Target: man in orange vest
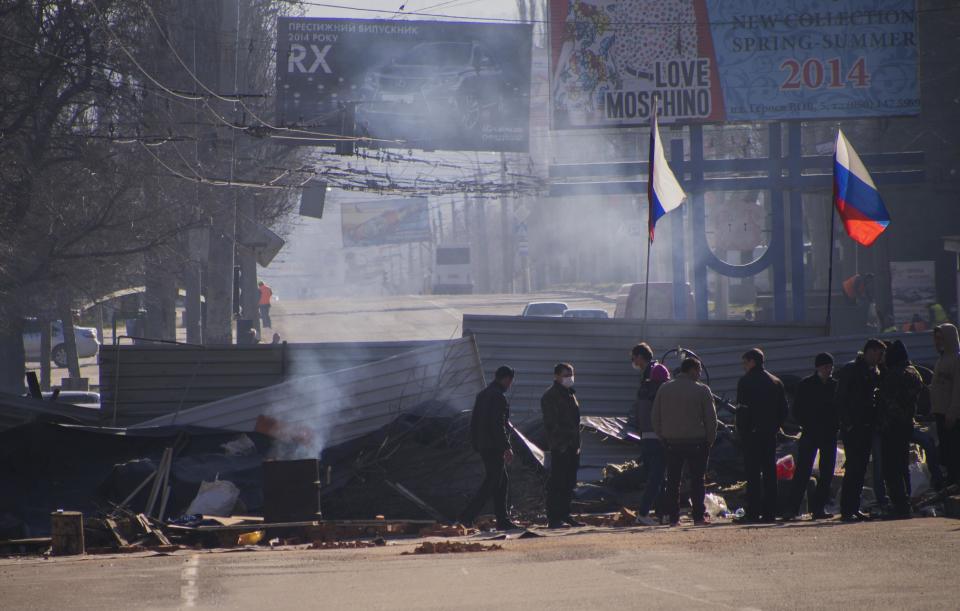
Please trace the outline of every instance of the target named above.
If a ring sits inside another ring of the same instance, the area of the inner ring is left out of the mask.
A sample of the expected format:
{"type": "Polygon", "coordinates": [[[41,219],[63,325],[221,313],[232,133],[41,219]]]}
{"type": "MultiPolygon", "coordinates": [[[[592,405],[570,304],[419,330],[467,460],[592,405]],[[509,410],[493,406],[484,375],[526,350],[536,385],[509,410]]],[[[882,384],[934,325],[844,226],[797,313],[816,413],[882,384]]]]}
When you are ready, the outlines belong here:
{"type": "Polygon", "coordinates": [[[259,312],[262,326],[265,328],[272,328],[270,316],[271,299],[273,293],[271,288],[262,281],[259,281],[258,284],[260,296],[259,301],[259,312]]]}

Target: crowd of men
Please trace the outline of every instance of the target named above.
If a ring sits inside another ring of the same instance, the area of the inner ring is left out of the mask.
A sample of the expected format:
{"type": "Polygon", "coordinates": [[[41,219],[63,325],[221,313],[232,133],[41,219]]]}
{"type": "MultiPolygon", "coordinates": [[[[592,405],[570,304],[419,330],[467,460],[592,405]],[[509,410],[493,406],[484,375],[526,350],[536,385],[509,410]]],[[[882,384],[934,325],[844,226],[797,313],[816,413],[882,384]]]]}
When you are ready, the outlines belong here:
{"type": "MultiPolygon", "coordinates": [[[[746,512],[733,521],[741,523],[767,523],[798,518],[817,455],[820,469],[815,489],[807,500],[812,520],[830,519],[831,488],[839,439],[843,444],[845,462],[839,502],[840,520],[851,522],[872,519],[860,506],[867,472],[873,456],[875,496],[879,502],[888,498],[890,507],[881,516],[886,519],[911,518],[910,443],[917,443],[926,449],[932,484],[937,488],[960,482],[960,338],[954,324],[937,325],[932,335],[939,358],[927,382],[912,362],[902,341],[867,340],[858,356],[835,372],[833,356],[826,352],[815,355],[813,373],[799,382],[792,407],[793,421],[802,428],[795,459],[795,475],[784,499],[777,482],[777,443],[781,428],[791,414],[783,382],[765,368],[765,353],[756,347],[741,355],[744,374],[738,382],[735,408],[735,423],[743,458],[746,486],[746,512]],[[926,410],[935,423],[938,438],[935,442],[916,423],[917,414],[926,410]]],[[[700,380],[704,367],[696,357],[687,356],[674,373],[656,360],[649,344],[639,343],[631,350],[631,364],[641,375],[635,406],[641,461],[648,475],[638,509],[638,524],[679,524],[681,479],[686,466],[692,521],[698,525],[711,522],[705,506],[705,476],[719,425],[714,393],[700,380]]],[[[580,461],[580,408],[574,385],[576,371],[570,362],[555,365],[553,382],[540,399],[550,463],[546,495],[546,514],[550,529],[583,525],[570,514],[580,461]]],[[[509,403],[506,397],[516,375],[512,367],[500,366],[492,383],[477,396],[471,423],[472,444],[483,459],[486,476],[480,488],[458,519],[465,526],[473,523],[488,500],[493,498],[498,530],[516,528],[507,515],[508,467],[513,459],[509,403]]]]}

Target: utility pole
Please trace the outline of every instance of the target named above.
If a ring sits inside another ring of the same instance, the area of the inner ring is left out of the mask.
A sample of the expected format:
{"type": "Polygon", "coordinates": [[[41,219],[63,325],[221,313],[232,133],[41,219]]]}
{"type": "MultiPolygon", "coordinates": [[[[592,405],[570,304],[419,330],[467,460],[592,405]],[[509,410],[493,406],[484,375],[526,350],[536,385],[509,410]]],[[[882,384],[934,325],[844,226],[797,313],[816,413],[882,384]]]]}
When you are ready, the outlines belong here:
{"type": "Polygon", "coordinates": [[[513,293],[514,267],[514,246],[513,233],[510,218],[510,200],[505,190],[507,183],[507,168],[506,153],[501,152],[500,182],[502,191],[501,198],[501,225],[503,266],[502,293],[513,293]]]}

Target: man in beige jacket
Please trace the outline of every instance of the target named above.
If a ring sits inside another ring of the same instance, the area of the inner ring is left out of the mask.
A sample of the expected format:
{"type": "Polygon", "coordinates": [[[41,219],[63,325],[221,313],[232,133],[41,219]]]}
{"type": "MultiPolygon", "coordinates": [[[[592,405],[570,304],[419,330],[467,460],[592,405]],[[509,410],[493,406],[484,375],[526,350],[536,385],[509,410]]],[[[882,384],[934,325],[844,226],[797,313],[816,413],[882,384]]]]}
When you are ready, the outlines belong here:
{"type": "Polygon", "coordinates": [[[717,416],[712,393],[708,386],[699,382],[702,369],[700,361],[694,358],[688,358],[682,361],[680,375],[661,386],[656,396],[652,410],[652,421],[654,430],[665,446],[667,473],[664,507],[672,527],[679,523],[679,499],[682,469],[685,462],[688,468],[693,521],[698,525],[710,523],[704,505],[705,495],[704,480],[710,449],[715,440],[718,426],[717,416]]]}
{"type": "Polygon", "coordinates": [[[957,328],[953,324],[945,323],[936,327],[934,331],[935,346],[940,356],[935,365],[933,381],[930,388],[932,412],[936,418],[942,461],[947,467],[948,484],[960,482],[960,339],[957,328]]]}

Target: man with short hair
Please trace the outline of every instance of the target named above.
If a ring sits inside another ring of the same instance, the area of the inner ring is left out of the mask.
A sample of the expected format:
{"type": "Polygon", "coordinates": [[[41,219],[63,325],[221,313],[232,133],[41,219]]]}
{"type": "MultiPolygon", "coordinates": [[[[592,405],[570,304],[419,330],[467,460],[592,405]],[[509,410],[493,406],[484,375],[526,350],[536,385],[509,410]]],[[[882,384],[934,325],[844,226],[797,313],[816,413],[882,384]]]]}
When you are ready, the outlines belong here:
{"type": "Polygon", "coordinates": [[[518,527],[507,518],[507,495],[509,484],[507,468],[514,458],[510,443],[509,404],[505,396],[514,381],[515,373],[511,367],[504,365],[496,370],[493,382],[477,395],[471,419],[471,440],[473,448],[481,455],[485,470],[485,477],[479,489],[460,516],[459,522],[466,526],[471,526],[487,500],[492,496],[498,530],[508,530],[518,527]]]}
{"type": "Polygon", "coordinates": [[[700,360],[690,357],[682,361],[680,374],[672,380],[663,384],[658,391],[654,400],[651,416],[653,428],[665,447],[667,478],[664,502],[664,510],[668,516],[671,527],[679,524],[679,497],[683,467],[686,463],[690,482],[690,499],[692,507],[692,517],[696,525],[709,524],[709,519],[705,507],[705,491],[704,480],[710,449],[715,441],[718,425],[716,411],[712,393],[706,385],[699,382],[702,369],[700,360]]]}
{"type": "Polygon", "coordinates": [[[815,493],[807,499],[814,520],[833,518],[832,514],[826,512],[825,507],[830,496],[831,484],[834,473],[839,422],[835,398],[837,382],[833,375],[834,360],[831,354],[823,352],[816,355],[814,363],[815,372],[799,382],[793,406],[793,418],[802,428],[797,455],[796,470],[793,480],[793,491],[790,508],[784,517],[788,519],[797,515],[811,475],[815,456],[819,451],[819,474],[815,493]]]}
{"type": "Polygon", "coordinates": [[[548,477],[546,509],[550,528],[561,528],[567,526],[584,526],[572,517],[570,508],[574,489],[576,485],[579,466],[581,445],[579,404],[575,395],[574,383],[575,379],[574,368],[570,363],[558,363],[554,368],[554,382],[541,397],[541,407],[550,455],[550,472],[548,477]]]}
{"type": "Polygon", "coordinates": [[[742,364],[745,374],[738,382],[736,424],[742,445],[747,483],[747,502],[746,513],[741,522],[775,522],[777,513],[776,441],[778,433],[787,416],[788,408],[782,381],[764,369],[765,355],[759,348],[753,348],[742,355],[742,364]]]}
{"type": "Polygon", "coordinates": [[[669,370],[653,358],[653,352],[648,344],[642,342],[633,347],[631,354],[632,366],[641,373],[641,381],[635,404],[635,410],[638,431],[640,436],[641,461],[646,469],[647,475],[644,489],[637,512],[637,522],[646,525],[654,525],[659,522],[647,516],[662,494],[665,468],[665,454],[663,446],[653,429],[651,417],[652,406],[657,392],[661,385],[670,379],[669,370]]]}
{"type": "Polygon", "coordinates": [[[273,292],[271,288],[261,280],[262,281],[258,281],[259,297],[258,306],[261,323],[264,328],[272,328],[272,322],[270,316],[271,299],[273,294],[273,292]]]}
{"type": "Polygon", "coordinates": [[[883,361],[886,345],[879,339],[872,338],[867,340],[862,351],[855,360],[846,364],[839,372],[836,396],[836,403],[838,407],[845,454],[844,476],[841,491],[841,520],[848,522],[870,519],[868,515],[860,511],[861,496],[877,421],[877,395],[880,383],[880,373],[879,366],[883,361]]]}

